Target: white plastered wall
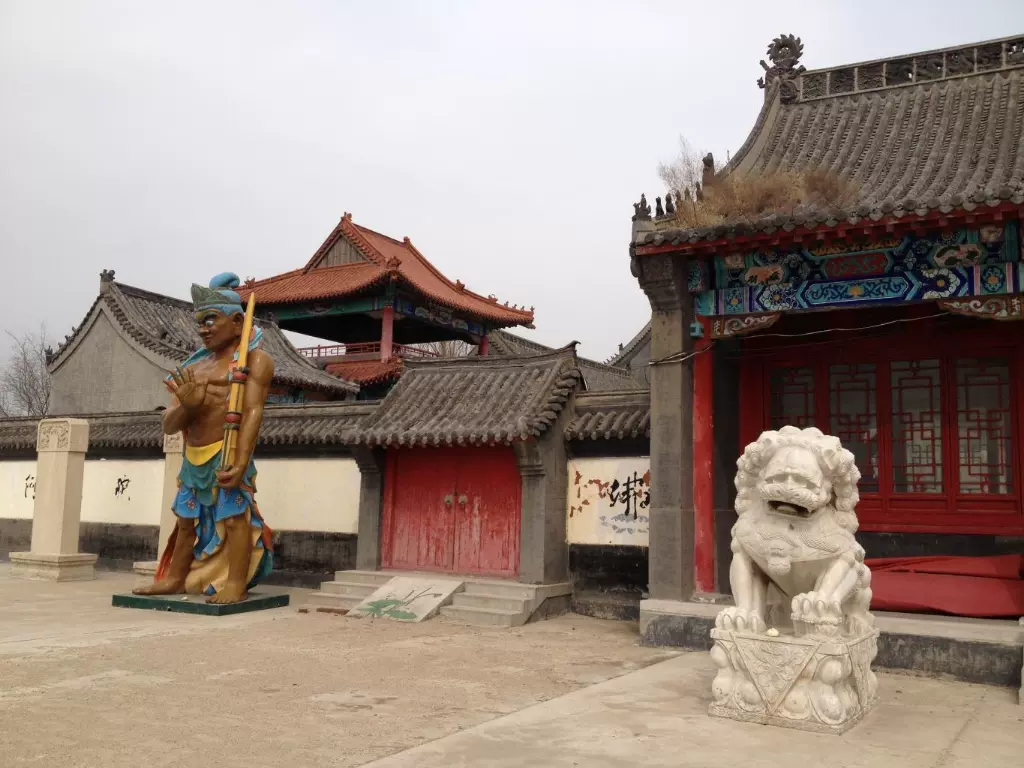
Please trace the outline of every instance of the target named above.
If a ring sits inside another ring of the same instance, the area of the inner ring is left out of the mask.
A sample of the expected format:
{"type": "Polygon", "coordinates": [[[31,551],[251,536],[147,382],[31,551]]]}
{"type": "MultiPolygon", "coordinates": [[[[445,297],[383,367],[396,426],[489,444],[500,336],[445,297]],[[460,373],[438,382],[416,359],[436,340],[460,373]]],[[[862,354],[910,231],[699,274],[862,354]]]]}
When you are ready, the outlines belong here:
{"type": "Polygon", "coordinates": [[[34,486],[36,470],[36,460],[0,461],[0,518],[13,519],[31,519],[33,514],[34,496],[34,486]]]}
{"type": "Polygon", "coordinates": [[[350,458],[259,458],[257,453],[256,500],[261,513],[272,530],[322,531],[336,533],[357,533],[360,482],[360,474],[355,461],[350,458]]]}
{"type": "Polygon", "coordinates": [[[109,523],[133,525],[159,525],[161,496],[163,477],[163,459],[86,459],[84,472],[81,520],[85,522],[109,523]]]}
{"type": "MultiPolygon", "coordinates": [[[[360,475],[357,465],[351,458],[261,458],[257,455],[257,503],[272,530],[320,531],[338,533],[357,533],[360,475]]],[[[159,525],[164,461],[154,459],[87,459],[83,481],[82,522],[90,522],[145,525],[159,525]]],[[[36,462],[32,460],[0,461],[0,519],[31,519],[33,511],[33,490],[36,462]]]]}
{"type": "Polygon", "coordinates": [[[567,535],[569,544],[583,544],[649,546],[649,519],[650,457],[629,458],[585,458],[570,460],[568,464],[567,535]]]}

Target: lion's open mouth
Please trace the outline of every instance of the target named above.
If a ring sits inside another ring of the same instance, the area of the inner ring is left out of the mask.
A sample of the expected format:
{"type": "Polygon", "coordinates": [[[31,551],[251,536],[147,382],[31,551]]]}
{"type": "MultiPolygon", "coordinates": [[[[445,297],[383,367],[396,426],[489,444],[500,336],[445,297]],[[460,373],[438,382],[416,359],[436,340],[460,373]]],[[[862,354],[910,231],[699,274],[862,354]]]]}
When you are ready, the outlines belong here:
{"type": "Polygon", "coordinates": [[[770,508],[777,513],[804,518],[810,517],[812,511],[804,507],[786,502],[773,500],[769,502],[770,508]]]}

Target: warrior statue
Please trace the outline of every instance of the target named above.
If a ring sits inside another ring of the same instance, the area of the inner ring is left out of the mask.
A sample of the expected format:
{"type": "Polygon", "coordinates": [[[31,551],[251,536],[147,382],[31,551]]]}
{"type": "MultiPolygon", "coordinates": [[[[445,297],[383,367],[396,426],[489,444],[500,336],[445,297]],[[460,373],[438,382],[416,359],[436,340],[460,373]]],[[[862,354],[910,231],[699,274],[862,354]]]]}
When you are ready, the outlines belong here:
{"type": "Polygon", "coordinates": [[[166,545],[153,585],[134,590],[134,594],[151,595],[185,593],[206,595],[209,603],[234,603],[246,599],[248,589],[270,572],[272,565],[272,534],[260,515],[254,498],[256,470],[252,457],[261,424],[265,401],[274,371],[273,361],[261,348],[262,330],[252,327],[253,297],[244,311],[238,292],[239,278],[227,272],[212,279],[209,288],[192,284],[194,314],[203,346],[165,379],[173,404],[164,412],[162,427],[165,434],[183,433],[185,446],[183,462],[172,507],[177,522],[166,545]]]}

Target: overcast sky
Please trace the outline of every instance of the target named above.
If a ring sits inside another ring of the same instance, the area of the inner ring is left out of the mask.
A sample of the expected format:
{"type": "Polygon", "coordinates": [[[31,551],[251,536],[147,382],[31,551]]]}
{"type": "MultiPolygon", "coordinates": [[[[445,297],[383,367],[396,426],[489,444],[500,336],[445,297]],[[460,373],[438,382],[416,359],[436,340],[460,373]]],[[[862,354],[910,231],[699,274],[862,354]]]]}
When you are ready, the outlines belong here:
{"type": "Polygon", "coordinates": [[[802,37],[809,69],[1024,33],[1023,0],[818,0],[814,2],[625,2],[551,0],[504,2],[186,1],[0,0],[0,328],[18,333],[43,323],[58,340],[81,320],[97,294],[100,269],[113,268],[119,281],[185,298],[191,285],[224,270],[261,278],[302,266],[347,210],[362,224],[398,238],[408,236],[446,276],[482,293],[536,308],[535,340],[555,346],[579,339],[581,354],[603,360],[647,322],[650,306],[627,268],[631,205],[641,193],[662,194],[655,167],[675,154],[679,135],[720,157],[742,145],[761,104],[759,60],[774,35],[791,32],[802,37]]]}

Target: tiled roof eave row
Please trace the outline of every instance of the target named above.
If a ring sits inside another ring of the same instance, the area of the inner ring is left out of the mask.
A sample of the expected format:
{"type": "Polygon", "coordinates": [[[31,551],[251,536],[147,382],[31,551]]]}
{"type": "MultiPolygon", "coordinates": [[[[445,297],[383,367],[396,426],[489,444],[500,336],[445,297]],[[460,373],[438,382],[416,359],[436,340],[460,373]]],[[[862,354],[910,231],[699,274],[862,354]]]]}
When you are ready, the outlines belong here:
{"type": "Polygon", "coordinates": [[[407,361],[405,372],[376,415],[351,441],[376,446],[423,446],[505,444],[538,438],[554,425],[581,381],[573,345],[549,354],[514,357],[475,357],[451,359],[407,361]]]}
{"type": "Polygon", "coordinates": [[[637,439],[643,437],[650,438],[650,410],[633,411],[609,411],[579,414],[566,429],[566,439],[578,441],[593,440],[637,439]]]}
{"type": "Polygon", "coordinates": [[[583,394],[577,398],[575,416],[565,430],[565,438],[570,441],[599,440],[650,438],[650,390],[623,390],[619,391],[583,394]]]}
{"type": "MultiPolygon", "coordinates": [[[[343,403],[267,406],[257,446],[322,445],[342,446],[349,444],[349,433],[359,428],[363,420],[373,413],[378,403],[343,403]]],[[[83,415],[72,416],[90,421],[89,451],[124,450],[140,450],[157,453],[163,446],[162,414],[157,412],[83,415]]],[[[0,420],[0,456],[34,454],[39,419],[0,420]]]]}
{"type": "MultiPolygon", "coordinates": [[[[277,298],[272,291],[269,299],[261,291],[275,286],[294,278],[300,278],[309,274],[304,270],[297,270],[268,278],[241,286],[238,291],[243,301],[247,300],[250,293],[257,292],[257,305],[262,308],[300,303],[310,301],[323,301],[356,295],[381,286],[393,280],[397,275],[396,271],[380,268],[367,270],[367,276],[347,286],[341,291],[329,286],[319,290],[307,290],[301,293],[297,292],[277,298]]],[[[342,272],[354,265],[342,265],[337,267],[321,268],[319,276],[331,275],[333,271],[342,272]]]]}
{"type": "MultiPolygon", "coordinates": [[[[473,318],[503,327],[533,324],[533,314],[512,309],[506,309],[482,297],[475,297],[475,304],[459,303],[427,289],[398,268],[387,270],[383,269],[370,279],[347,286],[342,290],[326,287],[320,290],[292,294],[279,298],[272,293],[269,298],[260,298],[260,290],[281,282],[284,276],[276,276],[247,286],[240,292],[245,300],[251,291],[257,291],[257,303],[262,308],[270,308],[307,302],[336,300],[358,296],[391,282],[403,284],[437,304],[463,313],[473,318]]],[[[326,271],[333,268],[321,268],[326,271]]]]}
{"type": "Polygon", "coordinates": [[[860,226],[886,224],[912,226],[930,221],[939,215],[945,217],[957,214],[976,215],[1024,206],[1024,187],[1018,192],[981,201],[940,202],[934,205],[910,208],[903,204],[886,204],[876,209],[859,209],[854,212],[838,212],[810,211],[790,215],[776,214],[755,220],[690,229],[665,229],[642,233],[633,244],[638,255],[671,247],[703,246],[726,242],[783,234],[814,233],[860,226]]]}

